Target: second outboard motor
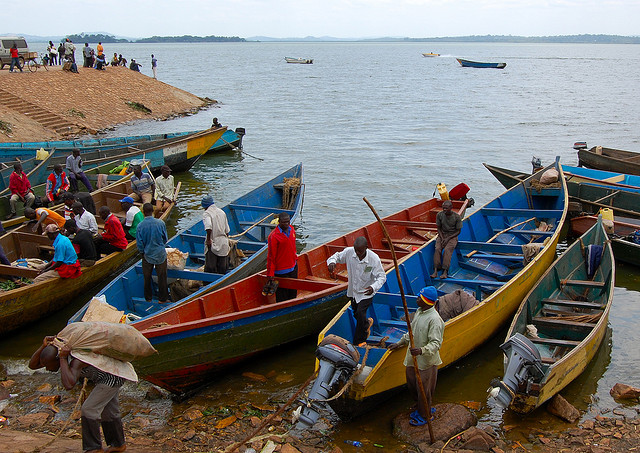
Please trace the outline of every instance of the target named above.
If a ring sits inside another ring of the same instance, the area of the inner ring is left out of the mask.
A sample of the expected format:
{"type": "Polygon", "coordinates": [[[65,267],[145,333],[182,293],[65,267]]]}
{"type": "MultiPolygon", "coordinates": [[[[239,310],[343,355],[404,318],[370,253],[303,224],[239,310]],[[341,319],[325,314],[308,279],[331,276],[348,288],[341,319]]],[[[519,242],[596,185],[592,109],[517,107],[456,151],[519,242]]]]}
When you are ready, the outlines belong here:
{"type": "Polygon", "coordinates": [[[494,379],[491,383],[490,396],[494,397],[499,405],[505,409],[509,406],[520,386],[525,383],[529,384],[541,378],[543,374],[541,356],[535,345],[526,337],[520,333],[516,333],[500,346],[506,356],[508,361],[507,366],[503,380],[494,379]]]}
{"type": "Polygon", "coordinates": [[[304,406],[295,429],[312,427],[318,420],[322,406],[320,401],[325,400],[330,396],[336,384],[340,383],[344,384],[351,376],[359,363],[360,357],[359,353],[351,343],[337,335],[327,335],[320,344],[316,351],[316,356],[319,361],[319,369],[318,376],[309,394],[308,401],[304,406]]]}
{"type": "Polygon", "coordinates": [[[533,156],[532,159],[531,164],[532,162],[532,174],[534,174],[543,168],[541,161],[541,159],[535,156],[533,156]]]}

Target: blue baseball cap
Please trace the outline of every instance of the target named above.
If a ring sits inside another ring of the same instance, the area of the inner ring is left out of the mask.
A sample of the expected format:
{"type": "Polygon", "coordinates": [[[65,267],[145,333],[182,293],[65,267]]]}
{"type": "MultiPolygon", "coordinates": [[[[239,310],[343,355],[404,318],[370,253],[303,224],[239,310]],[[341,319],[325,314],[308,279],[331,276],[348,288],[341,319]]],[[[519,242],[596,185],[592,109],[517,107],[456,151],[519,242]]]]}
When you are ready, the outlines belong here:
{"type": "Polygon", "coordinates": [[[437,289],[433,286],[424,287],[420,292],[419,296],[424,302],[426,304],[430,306],[434,305],[438,298],[438,294],[437,289]]]}
{"type": "Polygon", "coordinates": [[[127,202],[132,204],[134,203],[134,199],[131,197],[127,196],[122,199],[118,200],[121,202],[127,202]]]}

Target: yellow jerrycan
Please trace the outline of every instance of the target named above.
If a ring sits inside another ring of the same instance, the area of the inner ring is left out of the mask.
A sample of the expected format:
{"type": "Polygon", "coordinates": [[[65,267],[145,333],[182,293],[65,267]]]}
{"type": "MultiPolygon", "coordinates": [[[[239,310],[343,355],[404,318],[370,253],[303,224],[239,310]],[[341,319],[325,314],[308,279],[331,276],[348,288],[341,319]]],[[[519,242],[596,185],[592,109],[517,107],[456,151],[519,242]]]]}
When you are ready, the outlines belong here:
{"type": "Polygon", "coordinates": [[[441,199],[445,201],[449,200],[449,194],[445,184],[443,183],[438,183],[437,186],[437,190],[441,199]]]}
{"type": "Polygon", "coordinates": [[[613,222],[614,220],[614,214],[612,209],[610,208],[601,208],[599,212],[600,215],[602,215],[602,219],[605,220],[609,220],[613,222]]]}

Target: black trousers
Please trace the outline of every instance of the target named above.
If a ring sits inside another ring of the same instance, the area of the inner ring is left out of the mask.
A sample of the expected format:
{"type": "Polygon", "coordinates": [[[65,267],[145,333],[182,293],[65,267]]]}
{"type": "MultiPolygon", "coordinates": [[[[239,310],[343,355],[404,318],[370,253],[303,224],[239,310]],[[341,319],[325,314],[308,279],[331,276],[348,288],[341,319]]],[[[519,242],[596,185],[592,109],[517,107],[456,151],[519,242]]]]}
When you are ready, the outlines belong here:
{"type": "MultiPolygon", "coordinates": [[[[294,299],[297,297],[297,289],[290,289],[278,287],[276,291],[276,302],[294,299]]],[[[298,269],[297,264],[294,269],[290,272],[285,274],[280,274],[274,276],[277,278],[298,278],[298,269]]]]}
{"type": "Polygon", "coordinates": [[[229,256],[219,256],[215,254],[211,251],[207,250],[205,257],[205,263],[204,272],[210,273],[221,274],[226,274],[228,270],[229,264],[229,256]]]}
{"type": "Polygon", "coordinates": [[[113,245],[105,240],[101,237],[98,237],[95,241],[96,248],[98,255],[98,260],[101,254],[108,255],[115,252],[120,252],[123,250],[113,245]]]}
{"type": "Polygon", "coordinates": [[[155,267],[158,280],[159,291],[158,296],[158,302],[168,302],[167,260],[160,264],[154,264],[147,262],[143,256],[142,263],[142,267],[144,279],[144,294],[145,300],[149,302],[152,301],[153,294],[152,283],[152,276],[153,268],[155,267]]]}
{"type": "Polygon", "coordinates": [[[356,303],[354,298],[351,299],[351,305],[356,323],[353,345],[357,345],[366,341],[368,334],[367,310],[372,303],[373,299],[371,296],[371,298],[363,299],[358,303],[356,303]]]}

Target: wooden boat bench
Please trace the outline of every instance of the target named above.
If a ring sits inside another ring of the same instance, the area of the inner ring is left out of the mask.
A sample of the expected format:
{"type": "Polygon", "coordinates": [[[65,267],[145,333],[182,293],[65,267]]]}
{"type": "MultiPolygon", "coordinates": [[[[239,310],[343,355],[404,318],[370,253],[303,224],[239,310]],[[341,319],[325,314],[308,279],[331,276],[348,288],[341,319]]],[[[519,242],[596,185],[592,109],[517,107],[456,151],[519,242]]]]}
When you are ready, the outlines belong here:
{"type": "Polygon", "coordinates": [[[458,264],[461,269],[472,271],[479,274],[499,280],[504,281],[508,280],[514,276],[510,273],[502,274],[498,273],[482,267],[478,265],[473,264],[473,262],[467,261],[460,261],[460,259],[458,264]]]}
{"type": "Polygon", "coordinates": [[[564,347],[568,347],[572,348],[577,346],[581,343],[580,341],[559,339],[551,338],[528,338],[532,343],[537,344],[545,345],[553,347],[556,346],[564,347]]]}
{"type": "Polygon", "coordinates": [[[522,246],[518,244],[489,243],[483,242],[466,241],[462,240],[463,241],[458,241],[457,249],[460,250],[479,251],[495,253],[507,253],[522,254],[522,246]]]}
{"type": "MultiPolygon", "coordinates": [[[[171,269],[167,269],[167,277],[171,278],[202,281],[204,282],[211,283],[216,281],[221,278],[224,274],[211,273],[185,269],[186,270],[171,269]]],[[[143,273],[142,266],[143,265],[139,264],[135,266],[135,270],[137,274],[142,275],[143,273]]],[[[152,275],[157,275],[154,267],[152,275]]]]}
{"type": "Polygon", "coordinates": [[[39,274],[39,270],[18,266],[12,266],[0,264],[0,275],[7,276],[23,277],[33,279],[39,274]]]}
{"type": "Polygon", "coordinates": [[[606,305],[601,304],[592,302],[582,301],[575,301],[571,300],[559,299],[546,298],[541,300],[542,304],[556,305],[561,306],[574,308],[587,309],[604,309],[606,305]]]}
{"type": "Polygon", "coordinates": [[[291,216],[294,216],[295,210],[261,206],[251,205],[228,204],[229,208],[239,211],[245,210],[246,211],[251,211],[269,213],[277,214],[278,213],[287,213],[291,216]]]}
{"type": "Polygon", "coordinates": [[[546,329],[570,331],[583,334],[587,334],[595,328],[596,324],[592,323],[575,321],[571,321],[555,318],[550,318],[539,316],[537,316],[532,318],[533,325],[542,330],[546,329]]]}
{"type": "Polygon", "coordinates": [[[605,287],[605,282],[601,281],[577,280],[561,280],[561,286],[574,286],[586,288],[601,288],[605,287]]]}
{"type": "Polygon", "coordinates": [[[408,228],[415,228],[433,230],[435,231],[437,228],[436,222],[426,222],[406,220],[397,220],[392,219],[388,220],[383,220],[384,225],[393,225],[402,226],[408,228]]]}
{"type": "Polygon", "coordinates": [[[481,213],[486,216],[500,216],[507,217],[530,218],[533,214],[538,218],[562,218],[564,211],[562,210],[549,210],[527,209],[505,208],[485,208],[487,207],[479,209],[481,213]]]}

